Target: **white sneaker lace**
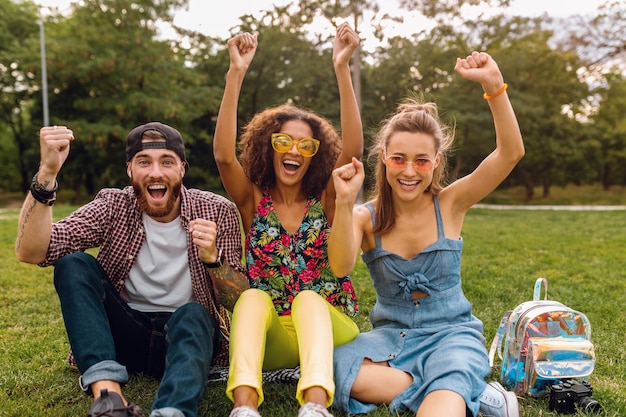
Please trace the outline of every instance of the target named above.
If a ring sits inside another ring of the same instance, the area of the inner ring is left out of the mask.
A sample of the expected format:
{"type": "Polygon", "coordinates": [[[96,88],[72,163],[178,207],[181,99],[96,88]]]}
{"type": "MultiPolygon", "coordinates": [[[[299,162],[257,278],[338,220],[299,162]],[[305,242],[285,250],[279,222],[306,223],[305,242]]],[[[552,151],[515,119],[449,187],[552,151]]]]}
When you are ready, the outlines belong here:
{"type": "Polygon", "coordinates": [[[488,385],[484,392],[480,396],[480,409],[479,415],[486,417],[519,417],[519,412],[515,393],[507,391],[500,383],[492,381],[488,383],[488,385]]]}
{"type": "Polygon", "coordinates": [[[333,417],[326,408],[318,404],[313,403],[309,402],[300,407],[298,414],[298,417],[333,417]]]}
{"type": "Polygon", "coordinates": [[[247,406],[241,406],[234,408],[229,415],[229,417],[261,417],[261,415],[255,410],[247,406]]]}

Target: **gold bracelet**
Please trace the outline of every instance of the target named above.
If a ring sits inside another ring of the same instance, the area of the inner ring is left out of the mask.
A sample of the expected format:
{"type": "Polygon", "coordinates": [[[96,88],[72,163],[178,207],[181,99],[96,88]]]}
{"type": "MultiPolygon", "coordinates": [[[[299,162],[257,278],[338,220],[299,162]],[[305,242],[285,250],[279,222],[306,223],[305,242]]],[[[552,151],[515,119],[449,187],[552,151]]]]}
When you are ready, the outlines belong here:
{"type": "Polygon", "coordinates": [[[494,94],[490,95],[486,93],[483,94],[483,98],[486,100],[491,100],[497,97],[502,94],[507,90],[508,86],[507,82],[506,84],[505,82],[502,87],[496,92],[494,94]]]}

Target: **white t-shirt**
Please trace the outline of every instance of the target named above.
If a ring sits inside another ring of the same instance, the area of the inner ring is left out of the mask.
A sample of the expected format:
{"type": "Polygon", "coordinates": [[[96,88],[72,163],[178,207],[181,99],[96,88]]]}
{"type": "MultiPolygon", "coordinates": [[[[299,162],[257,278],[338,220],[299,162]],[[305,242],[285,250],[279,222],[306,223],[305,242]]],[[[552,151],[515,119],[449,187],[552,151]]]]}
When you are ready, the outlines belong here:
{"type": "Polygon", "coordinates": [[[129,278],[125,283],[125,297],[130,307],[136,310],[147,312],[172,312],[182,305],[194,300],[188,259],[186,232],[181,226],[179,217],[168,223],[157,222],[144,213],[143,220],[146,235],[146,239],[130,272],[129,278]]]}

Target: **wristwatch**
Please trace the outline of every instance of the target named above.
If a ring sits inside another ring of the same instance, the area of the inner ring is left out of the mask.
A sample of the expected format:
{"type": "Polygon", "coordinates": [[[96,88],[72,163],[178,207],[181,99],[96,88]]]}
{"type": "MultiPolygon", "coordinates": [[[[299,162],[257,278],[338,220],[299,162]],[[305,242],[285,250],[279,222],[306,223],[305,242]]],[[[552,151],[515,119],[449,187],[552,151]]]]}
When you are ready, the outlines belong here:
{"type": "Polygon", "coordinates": [[[48,206],[52,206],[56,200],[56,192],[58,188],[58,182],[55,180],[54,186],[52,190],[47,190],[39,183],[37,179],[38,173],[36,173],[33,178],[30,186],[30,190],[31,194],[35,200],[39,202],[48,206]]]}
{"type": "Polygon", "coordinates": [[[209,268],[218,268],[222,267],[224,259],[222,250],[221,247],[218,251],[218,256],[216,261],[208,263],[209,262],[204,262],[204,265],[209,268]]]}

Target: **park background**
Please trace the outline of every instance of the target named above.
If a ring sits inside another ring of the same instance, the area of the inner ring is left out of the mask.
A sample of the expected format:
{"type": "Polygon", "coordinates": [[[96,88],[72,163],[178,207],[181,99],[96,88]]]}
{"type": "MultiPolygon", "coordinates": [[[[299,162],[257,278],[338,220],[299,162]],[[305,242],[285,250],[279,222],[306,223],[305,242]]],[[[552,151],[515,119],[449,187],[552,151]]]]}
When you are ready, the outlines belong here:
{"type": "MultiPolygon", "coordinates": [[[[226,39],[243,30],[259,33],[259,48],[242,88],[239,116],[240,128],[258,111],[285,101],[317,111],[339,127],[339,101],[331,60],[333,32],[317,33],[310,24],[325,18],[331,26],[347,19],[358,29],[367,27],[379,46],[356,54],[352,67],[368,146],[378,125],[402,99],[415,93],[438,103],[442,117],[456,127],[456,142],[449,173],[450,180],[466,175],[494,148],[494,132],[491,116],[479,85],[464,80],[453,72],[454,61],[474,50],[487,50],[501,66],[524,138],[527,154],[502,186],[482,203],[531,206],[575,204],[590,206],[625,205],[626,160],[626,3],[608,0],[592,14],[554,18],[548,15],[529,17],[507,13],[507,1],[451,0],[411,0],[399,2],[400,10],[419,10],[430,23],[405,36],[390,35],[386,28],[403,17],[384,13],[378,1],[301,1],[267,8],[259,15],[243,15],[238,25],[218,38],[175,26],[176,37],[164,39],[160,28],[188,3],[184,0],[107,0],[74,2],[69,11],[41,13],[38,5],[30,1],[0,0],[0,160],[5,172],[0,178],[0,251],[1,325],[0,416],[81,415],[88,409],[88,400],[76,388],[76,373],[64,364],[67,342],[51,281],[52,271],[16,262],[13,252],[19,205],[37,168],[39,155],[38,128],[45,124],[70,126],[77,139],[59,176],[59,203],[53,208],[56,219],[88,200],[102,187],[121,187],[127,184],[124,166],[125,134],[136,125],[155,119],[177,127],[185,137],[190,168],[185,185],[224,193],[212,155],[213,131],[228,65],[226,39]],[[500,12],[468,17],[461,4],[500,5],[500,12]]],[[[463,261],[464,288],[475,307],[475,314],[486,323],[485,336],[489,342],[502,312],[529,298],[536,276],[548,277],[552,297],[590,315],[598,352],[598,366],[591,382],[609,416],[626,416],[625,324],[623,319],[626,218],[624,210],[555,211],[471,209],[463,233],[466,244],[463,261]]],[[[291,387],[271,387],[265,415],[279,416],[295,414],[291,387]]],[[[363,305],[360,328],[368,330],[367,314],[374,300],[366,270],[360,262],[354,274],[363,305]]],[[[211,387],[201,407],[205,416],[227,415],[229,408],[221,387],[211,387]]],[[[140,377],[131,381],[129,397],[148,409],[157,382],[140,377]]],[[[550,415],[544,402],[523,399],[523,416],[550,415]]]]}

